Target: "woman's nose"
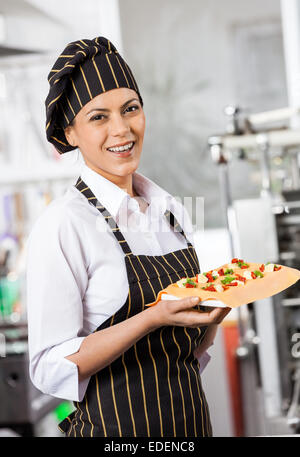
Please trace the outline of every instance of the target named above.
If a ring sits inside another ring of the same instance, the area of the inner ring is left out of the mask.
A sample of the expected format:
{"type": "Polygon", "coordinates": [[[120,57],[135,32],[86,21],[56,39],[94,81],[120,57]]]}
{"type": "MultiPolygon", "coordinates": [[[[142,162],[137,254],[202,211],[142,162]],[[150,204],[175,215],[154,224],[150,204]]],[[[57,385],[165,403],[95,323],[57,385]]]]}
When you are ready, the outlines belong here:
{"type": "Polygon", "coordinates": [[[121,115],[112,116],[112,117],[110,121],[110,134],[113,136],[120,136],[120,137],[125,134],[129,131],[129,125],[126,119],[124,119],[121,115]]]}

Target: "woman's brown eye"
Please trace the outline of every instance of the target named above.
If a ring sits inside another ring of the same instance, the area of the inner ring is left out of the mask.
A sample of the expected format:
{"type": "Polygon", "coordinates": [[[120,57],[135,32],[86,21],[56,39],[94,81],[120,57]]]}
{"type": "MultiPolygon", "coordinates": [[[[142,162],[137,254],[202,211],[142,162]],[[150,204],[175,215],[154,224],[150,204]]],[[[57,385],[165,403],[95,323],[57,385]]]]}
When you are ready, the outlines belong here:
{"type": "Polygon", "coordinates": [[[102,118],[105,116],[101,115],[97,115],[91,118],[92,122],[94,120],[102,120],[98,118],[102,118]]]}
{"type": "Polygon", "coordinates": [[[126,107],[125,113],[127,110],[131,110],[128,112],[133,111],[134,111],[139,108],[137,105],[133,105],[131,106],[127,108],[126,107]]]}

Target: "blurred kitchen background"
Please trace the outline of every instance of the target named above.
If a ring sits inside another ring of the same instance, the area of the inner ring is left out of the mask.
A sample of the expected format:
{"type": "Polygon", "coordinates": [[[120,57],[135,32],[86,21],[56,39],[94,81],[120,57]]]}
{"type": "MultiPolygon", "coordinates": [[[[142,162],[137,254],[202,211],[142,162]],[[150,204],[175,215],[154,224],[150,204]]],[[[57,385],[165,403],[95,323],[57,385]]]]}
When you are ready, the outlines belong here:
{"type": "MultiPolygon", "coordinates": [[[[46,140],[44,102],[48,89],[47,75],[59,54],[70,41],[103,35],[112,41],[133,70],[143,97],[147,125],[143,154],[139,170],[177,197],[204,197],[204,231],[191,212],[197,251],[203,272],[237,257],[256,262],[277,262],[300,269],[300,0],[163,0],[50,0],[0,0],[0,436],[62,436],[56,425],[74,408],[72,404],[41,393],[30,382],[28,371],[25,276],[26,240],[33,223],[50,201],[63,193],[78,177],[82,161],[79,150],[60,156],[46,140]]],[[[202,376],[210,408],[215,436],[300,435],[300,333],[300,287],[296,285],[273,298],[250,304],[230,313],[220,327],[214,345],[209,351],[212,358],[202,376]]]]}

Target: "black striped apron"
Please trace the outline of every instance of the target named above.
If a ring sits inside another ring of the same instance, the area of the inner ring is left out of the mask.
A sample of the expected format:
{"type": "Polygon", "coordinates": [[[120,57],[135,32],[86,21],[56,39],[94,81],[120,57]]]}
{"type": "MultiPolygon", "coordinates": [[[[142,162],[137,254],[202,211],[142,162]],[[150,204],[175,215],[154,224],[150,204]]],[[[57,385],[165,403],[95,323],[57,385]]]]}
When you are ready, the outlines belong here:
{"type": "MultiPolygon", "coordinates": [[[[112,363],[91,377],[84,397],[81,402],[74,401],[75,410],[58,425],[65,436],[80,437],[191,437],[212,436],[212,431],[209,412],[199,373],[199,363],[193,354],[194,349],[200,344],[207,327],[195,328],[176,326],[165,326],[157,329],[141,339],[112,363]]],[[[186,239],[187,247],[160,256],[134,255],[119,228],[110,214],[100,203],[86,184],[79,178],[75,186],[102,214],[113,232],[123,252],[128,277],[129,289],[127,300],[121,308],[94,331],[98,331],[119,323],[143,311],[146,304],[155,301],[159,291],[182,277],[191,277],[200,272],[199,264],[195,250],[172,213],[168,211],[164,212],[173,230],[178,230],[186,239]]]]}

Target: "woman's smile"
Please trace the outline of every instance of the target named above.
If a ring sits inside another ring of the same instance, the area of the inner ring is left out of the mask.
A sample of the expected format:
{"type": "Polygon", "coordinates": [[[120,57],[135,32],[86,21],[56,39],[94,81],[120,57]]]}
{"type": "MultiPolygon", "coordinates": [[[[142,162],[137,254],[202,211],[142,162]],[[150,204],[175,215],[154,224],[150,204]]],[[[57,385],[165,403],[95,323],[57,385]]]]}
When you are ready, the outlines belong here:
{"type": "Polygon", "coordinates": [[[135,142],[133,141],[129,141],[131,142],[127,142],[122,145],[115,146],[107,148],[106,147],[107,151],[108,151],[116,157],[125,158],[132,156],[134,149],[135,142]]]}

